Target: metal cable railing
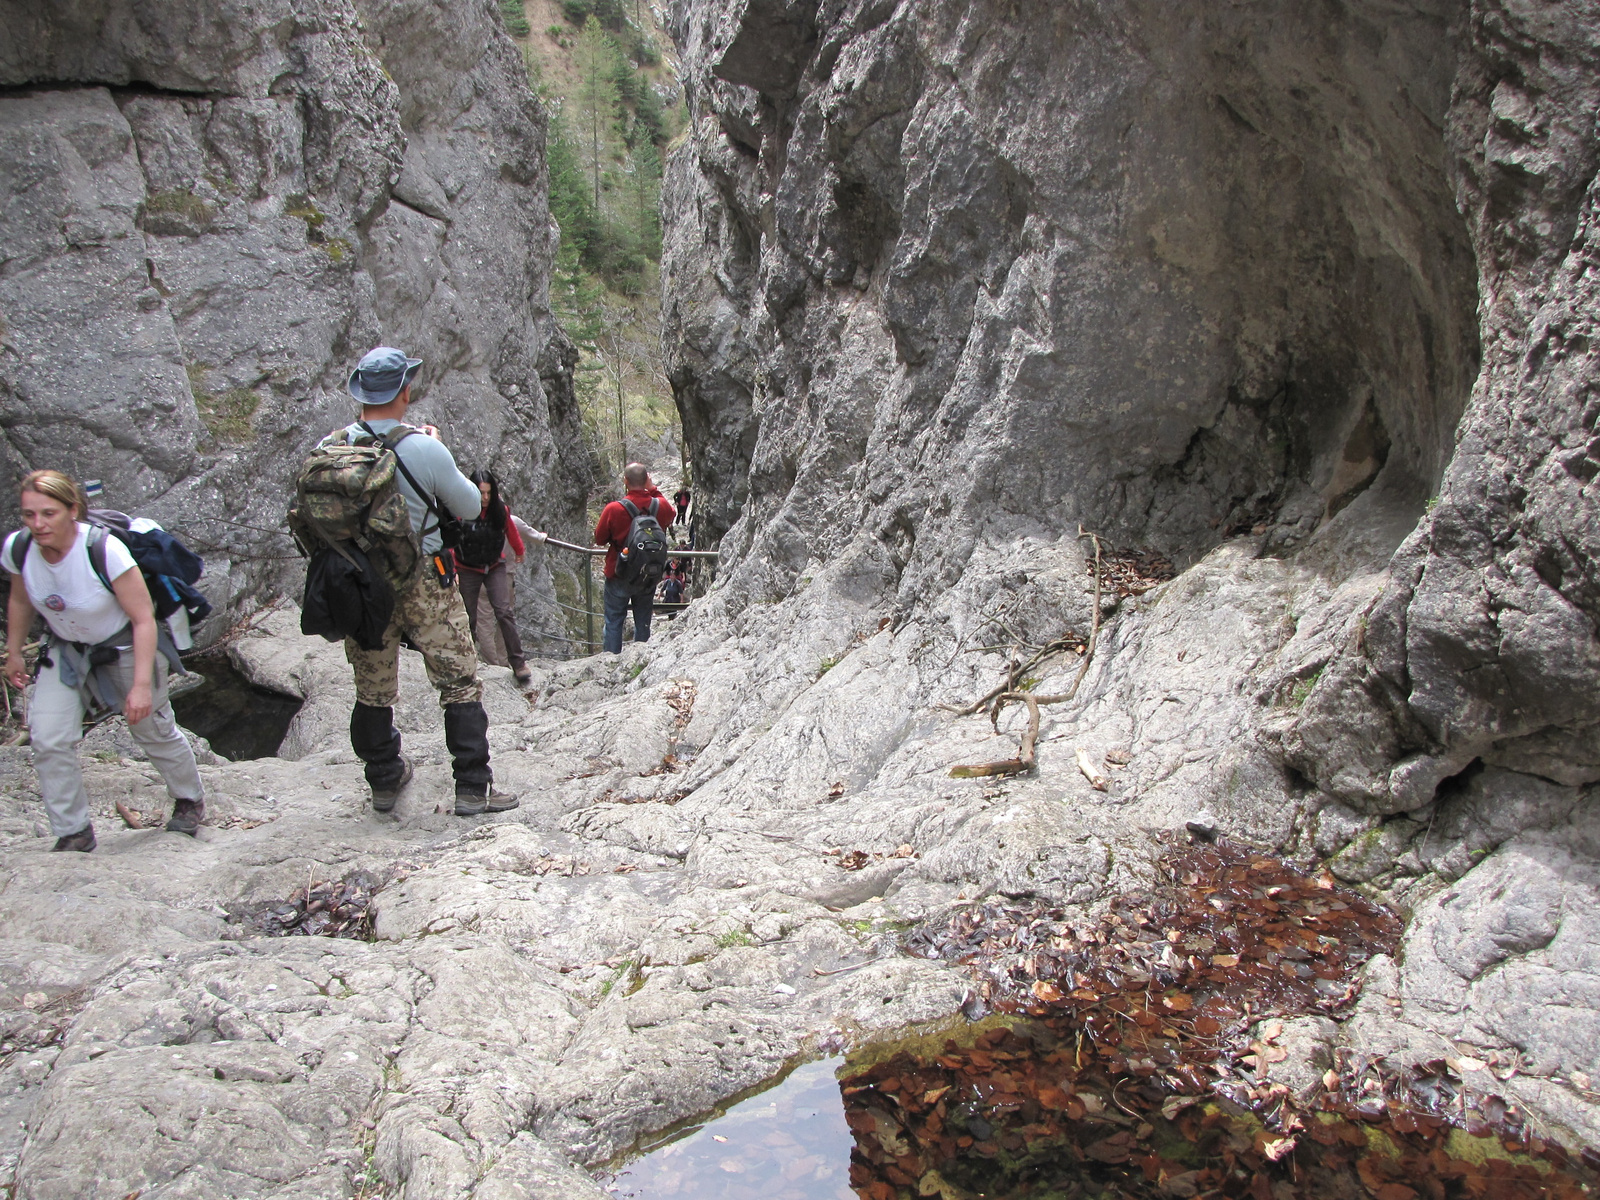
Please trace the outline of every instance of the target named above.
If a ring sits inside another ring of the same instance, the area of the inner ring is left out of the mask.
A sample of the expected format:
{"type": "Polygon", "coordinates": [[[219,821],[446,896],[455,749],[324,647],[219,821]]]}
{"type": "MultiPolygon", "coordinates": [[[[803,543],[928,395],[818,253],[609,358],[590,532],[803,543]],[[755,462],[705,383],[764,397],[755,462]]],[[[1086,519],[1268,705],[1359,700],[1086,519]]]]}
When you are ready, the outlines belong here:
{"type": "MultiPolygon", "coordinates": [[[[583,555],[586,560],[583,572],[584,604],[581,608],[555,598],[554,602],[560,610],[585,618],[587,637],[574,638],[553,634],[536,635],[537,640],[558,642],[573,646],[585,646],[591,654],[598,650],[599,640],[596,636],[596,625],[602,615],[596,603],[592,564],[609,553],[609,547],[579,545],[548,536],[544,541],[545,546],[583,555]]],[[[203,553],[221,553],[235,560],[256,561],[287,561],[302,557],[297,554],[284,555],[262,553],[252,548],[230,546],[201,534],[189,533],[185,539],[203,553]]],[[[274,529],[222,517],[207,515],[198,519],[243,530],[289,539],[290,535],[284,529],[274,529]]],[[[672,549],[669,556],[675,559],[718,559],[720,551],[716,550],[672,549]]]]}
{"type": "MultiPolygon", "coordinates": [[[[567,612],[584,617],[587,637],[580,639],[567,638],[552,634],[546,639],[577,646],[587,646],[590,654],[598,651],[599,642],[595,635],[597,621],[603,616],[596,606],[593,565],[595,559],[609,554],[609,547],[600,546],[590,547],[577,545],[554,538],[546,538],[544,545],[584,555],[585,559],[583,571],[584,606],[580,608],[555,598],[556,605],[567,612]]],[[[671,550],[670,557],[677,559],[695,558],[718,559],[720,551],[716,550],[671,550]]]]}

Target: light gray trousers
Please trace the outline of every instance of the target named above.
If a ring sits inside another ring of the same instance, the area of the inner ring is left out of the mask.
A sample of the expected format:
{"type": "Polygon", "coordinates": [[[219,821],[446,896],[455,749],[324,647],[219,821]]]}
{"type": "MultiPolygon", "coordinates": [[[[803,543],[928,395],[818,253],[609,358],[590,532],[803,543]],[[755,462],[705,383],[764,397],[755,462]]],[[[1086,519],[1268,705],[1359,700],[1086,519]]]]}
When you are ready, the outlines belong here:
{"type": "MultiPolygon", "coordinates": [[[[77,753],[85,710],[78,688],[65,685],[59,677],[60,651],[52,655],[52,665],[43,669],[34,685],[28,707],[28,720],[33,758],[53,835],[61,838],[82,831],[90,822],[90,806],[77,753]]],[[[145,720],[130,726],[130,733],[162,775],[171,799],[203,799],[203,790],[192,748],[176,724],[167,692],[168,664],[158,652],[156,656],[153,710],[145,720]]],[[[101,668],[116,684],[119,694],[125,696],[133,683],[133,650],[123,650],[117,663],[101,668]]]]}

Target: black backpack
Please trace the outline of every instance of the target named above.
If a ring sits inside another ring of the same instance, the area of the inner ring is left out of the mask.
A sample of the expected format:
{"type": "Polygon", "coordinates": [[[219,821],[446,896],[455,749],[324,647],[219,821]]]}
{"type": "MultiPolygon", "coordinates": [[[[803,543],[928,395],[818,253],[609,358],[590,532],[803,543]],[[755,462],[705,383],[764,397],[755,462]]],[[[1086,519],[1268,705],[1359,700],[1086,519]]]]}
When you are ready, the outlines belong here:
{"type": "Polygon", "coordinates": [[[648,511],[642,511],[626,497],[620,501],[632,518],[627,537],[620,551],[615,578],[636,594],[653,592],[665,572],[669,554],[667,538],[656,516],[660,501],[652,497],[648,511]]]}
{"type": "Polygon", "coordinates": [[[499,562],[503,553],[506,536],[504,527],[496,527],[491,518],[486,517],[459,521],[458,543],[453,552],[463,565],[484,569],[493,566],[499,562]]]}
{"type": "MultiPolygon", "coordinates": [[[[196,625],[212,613],[212,605],[194,586],[203,573],[203,560],[173,535],[159,528],[146,531],[131,530],[132,518],[116,510],[90,509],[84,518],[89,527],[87,549],[92,570],[108,591],[114,591],[107,566],[106,537],[113,536],[124,543],[144,579],[151,598],[155,618],[161,622],[183,607],[192,625],[196,625]]],[[[34,539],[30,531],[22,528],[12,540],[8,566],[20,574],[34,539]]]]}

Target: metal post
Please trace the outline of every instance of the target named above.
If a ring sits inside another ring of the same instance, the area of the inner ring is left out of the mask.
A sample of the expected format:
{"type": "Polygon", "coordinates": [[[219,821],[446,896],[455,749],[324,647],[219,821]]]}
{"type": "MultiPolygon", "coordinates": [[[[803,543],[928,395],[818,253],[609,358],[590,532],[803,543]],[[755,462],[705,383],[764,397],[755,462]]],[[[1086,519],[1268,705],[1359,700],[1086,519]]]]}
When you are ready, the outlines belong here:
{"type": "Polygon", "coordinates": [[[588,645],[590,654],[596,653],[594,621],[594,595],[592,558],[585,556],[585,590],[586,628],[588,645]]]}

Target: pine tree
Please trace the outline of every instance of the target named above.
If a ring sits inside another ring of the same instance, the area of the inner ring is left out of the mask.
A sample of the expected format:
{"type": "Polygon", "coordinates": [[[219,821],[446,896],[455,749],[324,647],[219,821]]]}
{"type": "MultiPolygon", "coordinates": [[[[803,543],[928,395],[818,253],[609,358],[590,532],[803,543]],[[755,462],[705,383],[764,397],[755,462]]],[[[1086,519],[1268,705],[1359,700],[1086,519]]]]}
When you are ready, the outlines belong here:
{"type": "Polygon", "coordinates": [[[659,214],[661,163],[654,144],[648,137],[643,137],[630,156],[628,176],[629,215],[635,255],[642,260],[640,267],[659,262],[661,254],[661,232],[659,214]]]}
{"type": "Polygon", "coordinates": [[[619,123],[621,112],[620,96],[615,79],[620,56],[612,39],[605,31],[597,18],[591,15],[585,24],[574,52],[574,62],[579,74],[579,85],[570,102],[574,111],[574,127],[580,136],[585,165],[590,177],[593,207],[601,212],[602,181],[608,166],[618,157],[619,123]]]}
{"type": "Polygon", "coordinates": [[[586,172],[570,126],[568,109],[564,106],[550,123],[546,150],[549,176],[549,205],[561,231],[560,255],[571,259],[570,266],[575,267],[580,260],[588,260],[602,235],[598,211],[590,197],[586,172]]]}

